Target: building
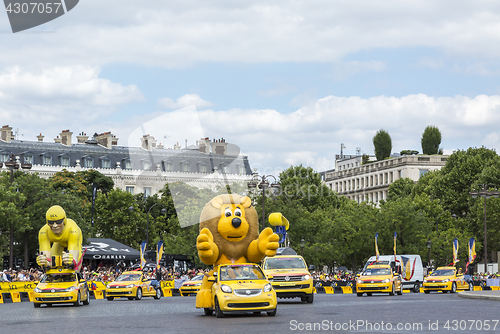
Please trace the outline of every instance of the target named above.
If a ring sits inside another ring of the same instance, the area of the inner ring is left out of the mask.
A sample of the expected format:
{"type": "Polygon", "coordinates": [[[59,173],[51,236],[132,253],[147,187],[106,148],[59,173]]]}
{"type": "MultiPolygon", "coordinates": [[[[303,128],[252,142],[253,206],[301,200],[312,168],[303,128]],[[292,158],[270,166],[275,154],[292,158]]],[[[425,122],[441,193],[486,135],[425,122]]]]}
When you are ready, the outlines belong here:
{"type": "Polygon", "coordinates": [[[395,157],[381,161],[361,165],[360,160],[362,156],[346,156],[335,166],[339,166],[339,170],[323,172],[324,177],[324,181],[328,187],[340,195],[345,196],[359,203],[363,201],[368,201],[378,204],[380,200],[387,200],[387,192],[390,184],[401,178],[409,178],[415,182],[428,171],[438,170],[442,168],[446,163],[448,156],[444,155],[410,155],[406,156],[395,157]]]}
{"type": "MultiPolygon", "coordinates": [[[[247,156],[231,155],[228,151],[228,144],[224,139],[212,140],[203,137],[194,145],[182,147],[178,144],[172,149],[165,148],[149,135],[138,138],[139,147],[118,146],[118,139],[110,131],[89,137],[84,132],[76,136],[76,142],[73,142],[73,133],[68,130],[63,131],[51,142],[46,142],[42,134],[37,136],[37,141],[16,140],[12,132],[12,128],[7,125],[0,128],[0,162],[8,161],[12,153],[21,163],[32,164],[31,172],[36,172],[43,178],[47,178],[64,169],[73,172],[92,169],[112,178],[116,187],[135,194],[143,193],[147,196],[157,193],[168,182],[181,181],[199,188],[213,188],[220,185],[251,180],[252,174],[247,156]]],[[[7,170],[4,166],[1,170],[7,170]]]]}

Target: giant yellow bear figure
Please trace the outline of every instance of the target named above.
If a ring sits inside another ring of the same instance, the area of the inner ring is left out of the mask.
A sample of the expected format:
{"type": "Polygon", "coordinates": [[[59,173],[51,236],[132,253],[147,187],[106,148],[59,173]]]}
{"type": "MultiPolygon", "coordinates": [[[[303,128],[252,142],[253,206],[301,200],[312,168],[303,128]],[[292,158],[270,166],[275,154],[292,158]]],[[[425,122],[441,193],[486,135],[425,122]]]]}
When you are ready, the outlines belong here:
{"type": "MultiPolygon", "coordinates": [[[[230,195],[220,195],[213,198],[203,209],[200,219],[200,233],[197,239],[197,246],[199,258],[204,264],[217,266],[221,264],[234,263],[260,262],[266,256],[274,256],[279,245],[279,236],[270,228],[266,228],[259,235],[259,225],[257,213],[249,197],[232,194],[230,195]]],[[[196,302],[196,308],[212,308],[211,287],[213,283],[208,282],[208,278],[204,277],[201,288],[197,295],[196,302]]],[[[210,271],[209,276],[214,272],[210,271]]]]}

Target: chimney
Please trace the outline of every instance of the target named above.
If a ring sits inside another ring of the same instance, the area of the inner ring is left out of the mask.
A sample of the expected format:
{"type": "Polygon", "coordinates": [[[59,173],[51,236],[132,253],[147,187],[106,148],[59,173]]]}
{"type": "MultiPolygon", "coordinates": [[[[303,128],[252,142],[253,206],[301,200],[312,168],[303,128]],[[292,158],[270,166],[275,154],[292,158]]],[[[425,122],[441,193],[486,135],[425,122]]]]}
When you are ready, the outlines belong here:
{"type": "Polygon", "coordinates": [[[164,149],[164,144],[163,146],[160,142],[159,145],[156,147],[159,149],[164,149]]]}
{"type": "Polygon", "coordinates": [[[99,144],[109,149],[111,149],[113,144],[113,138],[114,136],[108,131],[109,132],[102,133],[97,136],[96,139],[98,143],[99,144]]]}
{"type": "Polygon", "coordinates": [[[8,126],[10,125],[6,125],[1,128],[1,140],[5,142],[10,143],[13,138],[12,129],[13,128],[8,126]]]}
{"type": "Polygon", "coordinates": [[[69,129],[67,130],[63,130],[60,134],[61,140],[61,144],[67,146],[71,146],[72,136],[73,133],[69,131],[69,129]]]}
{"type": "Polygon", "coordinates": [[[58,135],[55,139],[54,137],[54,142],[57,143],[61,143],[61,137],[60,139],[58,135]]]}
{"type": "Polygon", "coordinates": [[[118,144],[118,138],[114,135],[113,134],[112,141],[112,146],[117,146],[118,144]]]}
{"type": "Polygon", "coordinates": [[[204,138],[201,138],[199,142],[198,141],[199,151],[201,153],[209,154],[210,152],[210,141],[208,137],[204,138]]]}
{"type": "Polygon", "coordinates": [[[224,139],[223,138],[219,140],[215,140],[212,144],[211,142],[211,152],[217,154],[226,155],[227,153],[227,144],[224,139]]]}
{"type": "Polygon", "coordinates": [[[86,133],[81,132],[83,133],[81,133],[75,138],[77,138],[77,142],[80,144],[84,144],[88,139],[89,138],[86,134],[86,133]]]}
{"type": "Polygon", "coordinates": [[[154,137],[148,134],[141,137],[141,147],[146,150],[149,151],[150,151],[154,148],[156,148],[156,142],[157,142],[154,137]]]}
{"type": "Polygon", "coordinates": [[[176,142],[178,143],[174,145],[174,149],[177,150],[181,148],[178,142],[176,142]]]}
{"type": "Polygon", "coordinates": [[[43,140],[44,136],[40,133],[41,134],[37,136],[38,142],[43,142],[43,140]]]}

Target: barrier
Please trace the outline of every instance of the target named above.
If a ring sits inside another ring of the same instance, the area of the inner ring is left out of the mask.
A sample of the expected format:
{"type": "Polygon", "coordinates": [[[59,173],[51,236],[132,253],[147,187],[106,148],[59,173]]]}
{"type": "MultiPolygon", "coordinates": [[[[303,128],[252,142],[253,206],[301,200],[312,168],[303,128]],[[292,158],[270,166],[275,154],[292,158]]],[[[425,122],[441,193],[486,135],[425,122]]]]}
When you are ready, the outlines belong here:
{"type": "Polygon", "coordinates": [[[341,287],[342,289],[342,293],[347,294],[351,293],[352,294],[353,292],[352,287],[348,286],[343,286],[341,287]]]}
{"type": "Polygon", "coordinates": [[[95,290],[94,293],[95,299],[104,299],[104,294],[106,293],[102,290],[95,290]]]}
{"type": "Polygon", "coordinates": [[[164,297],[171,297],[173,296],[172,291],[172,289],[168,288],[162,288],[163,296],[164,297]]]}
{"type": "Polygon", "coordinates": [[[326,294],[333,294],[334,292],[334,291],[333,287],[329,286],[325,286],[324,289],[326,294]]]}

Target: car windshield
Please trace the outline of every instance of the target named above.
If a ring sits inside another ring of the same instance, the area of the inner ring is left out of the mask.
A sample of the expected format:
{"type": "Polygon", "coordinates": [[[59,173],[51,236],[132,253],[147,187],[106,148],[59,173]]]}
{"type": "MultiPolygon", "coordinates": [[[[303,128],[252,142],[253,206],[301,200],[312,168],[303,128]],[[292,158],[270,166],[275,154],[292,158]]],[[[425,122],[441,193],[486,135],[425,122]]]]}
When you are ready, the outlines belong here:
{"type": "Polygon", "coordinates": [[[384,275],[390,275],[391,273],[390,269],[388,268],[367,268],[362,274],[363,276],[367,276],[384,275]]]}
{"type": "Polygon", "coordinates": [[[303,269],[307,268],[302,258],[297,258],[292,257],[288,258],[270,258],[266,260],[264,267],[264,269],[288,269],[297,268],[303,269]]]}
{"type": "Polygon", "coordinates": [[[199,275],[195,276],[191,279],[189,280],[192,281],[199,281],[203,279],[204,275],[199,275]]]}
{"type": "Polygon", "coordinates": [[[141,274],[125,274],[120,276],[114,281],[137,281],[141,279],[141,274]]]}
{"type": "Polygon", "coordinates": [[[56,283],[69,282],[73,282],[77,281],[77,279],[76,274],[72,273],[55,273],[53,274],[46,274],[41,281],[41,283],[56,283]]]}
{"type": "Polygon", "coordinates": [[[431,276],[451,276],[455,274],[455,270],[453,269],[439,269],[432,273],[431,276]]]}
{"type": "Polygon", "coordinates": [[[220,277],[221,281],[236,280],[245,280],[266,279],[263,273],[259,267],[255,265],[232,265],[230,266],[225,266],[220,269],[220,277]]]}

